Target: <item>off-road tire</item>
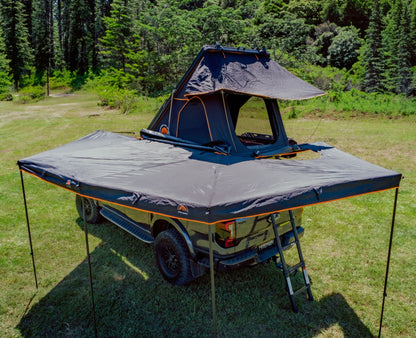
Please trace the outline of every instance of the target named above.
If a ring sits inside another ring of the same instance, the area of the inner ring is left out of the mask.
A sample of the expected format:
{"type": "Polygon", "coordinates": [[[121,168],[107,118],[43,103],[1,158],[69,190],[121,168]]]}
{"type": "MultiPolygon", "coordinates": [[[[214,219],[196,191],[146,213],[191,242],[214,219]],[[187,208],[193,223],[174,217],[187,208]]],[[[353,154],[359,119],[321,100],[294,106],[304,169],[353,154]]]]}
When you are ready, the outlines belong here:
{"type": "Polygon", "coordinates": [[[194,280],[191,269],[190,262],[190,255],[182,237],[175,229],[171,228],[161,232],[157,235],[154,244],[155,256],[158,267],[164,279],[165,279],[174,285],[185,285],[194,280]]]}
{"type": "Polygon", "coordinates": [[[94,200],[83,197],[76,195],[76,206],[79,216],[80,216],[82,220],[84,216],[83,213],[82,200],[84,200],[85,208],[85,222],[93,224],[98,223],[101,219],[101,214],[99,213],[99,209],[94,200]]]}

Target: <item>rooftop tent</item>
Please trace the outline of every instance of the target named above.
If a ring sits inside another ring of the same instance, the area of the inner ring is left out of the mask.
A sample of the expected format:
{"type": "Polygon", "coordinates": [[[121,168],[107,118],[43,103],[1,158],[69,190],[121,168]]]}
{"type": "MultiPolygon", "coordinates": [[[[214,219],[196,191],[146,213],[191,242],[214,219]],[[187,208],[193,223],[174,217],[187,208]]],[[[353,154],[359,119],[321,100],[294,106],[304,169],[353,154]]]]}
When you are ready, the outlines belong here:
{"type": "Polygon", "coordinates": [[[205,46],[201,51],[170,97],[166,101],[150,125],[148,129],[202,145],[223,144],[229,146],[230,153],[249,154],[264,152],[291,152],[288,139],[283,128],[276,99],[293,100],[300,100],[322,95],[325,93],[295,76],[270,58],[266,51],[205,46]],[[264,105],[271,124],[271,135],[262,135],[262,140],[256,144],[249,133],[242,135],[236,135],[236,126],[240,109],[253,95],[264,99],[264,105]]]}

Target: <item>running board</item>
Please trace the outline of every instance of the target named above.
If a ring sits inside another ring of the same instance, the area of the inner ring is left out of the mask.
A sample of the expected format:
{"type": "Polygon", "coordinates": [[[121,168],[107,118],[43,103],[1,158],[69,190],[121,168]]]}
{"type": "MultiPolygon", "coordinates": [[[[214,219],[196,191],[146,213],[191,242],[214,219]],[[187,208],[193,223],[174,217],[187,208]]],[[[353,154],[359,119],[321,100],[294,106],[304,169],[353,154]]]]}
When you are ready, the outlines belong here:
{"type": "Polygon", "coordinates": [[[154,239],[150,232],[141,225],[135,222],[121,213],[115,210],[104,205],[100,211],[101,215],[108,220],[140,240],[146,243],[153,243],[154,239]]]}

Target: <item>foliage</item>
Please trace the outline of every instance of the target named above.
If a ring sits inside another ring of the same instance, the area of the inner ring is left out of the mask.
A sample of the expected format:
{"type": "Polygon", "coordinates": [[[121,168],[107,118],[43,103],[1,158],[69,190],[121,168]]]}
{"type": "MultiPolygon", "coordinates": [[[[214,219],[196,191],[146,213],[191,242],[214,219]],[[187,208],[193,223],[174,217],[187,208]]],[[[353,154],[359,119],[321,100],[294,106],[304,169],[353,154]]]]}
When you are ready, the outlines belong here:
{"type": "Polygon", "coordinates": [[[341,2],[336,0],[324,0],[322,4],[322,9],[321,14],[323,21],[327,21],[332,22],[339,24],[341,24],[343,16],[343,10],[341,2]]]}
{"type": "Polygon", "coordinates": [[[290,114],[295,109],[297,116],[313,115],[322,116],[332,116],[335,118],[345,118],[365,116],[374,116],[379,115],[385,117],[391,117],[410,116],[415,115],[415,110],[416,100],[408,98],[402,95],[375,93],[367,93],[354,89],[348,91],[338,90],[330,90],[327,95],[313,99],[314,100],[286,102],[282,104],[282,110],[290,114]]]}
{"type": "Polygon", "coordinates": [[[328,61],[328,50],[331,45],[334,38],[337,34],[339,28],[336,24],[328,22],[320,24],[315,27],[314,35],[315,39],[312,44],[312,47],[314,51],[319,57],[316,63],[322,65],[327,65],[328,61]]]}
{"type": "Polygon", "coordinates": [[[351,26],[351,27],[340,28],[337,33],[328,49],[328,63],[332,66],[342,69],[343,68],[350,69],[357,60],[358,56],[358,51],[361,45],[361,40],[359,37],[357,28],[351,26]]]}
{"type": "Polygon", "coordinates": [[[368,24],[370,9],[372,2],[371,0],[324,0],[322,3],[321,17],[323,21],[328,21],[333,22],[341,26],[348,26],[353,25],[359,29],[364,30],[367,28],[368,24]]]}
{"type": "Polygon", "coordinates": [[[414,42],[410,40],[411,38],[410,28],[411,22],[409,8],[409,4],[401,0],[395,2],[386,16],[386,27],[382,33],[383,39],[383,46],[385,62],[384,65],[385,70],[383,74],[383,85],[386,90],[396,93],[402,93],[409,94],[409,89],[411,82],[411,54],[409,48],[414,42]]]}
{"type": "Polygon", "coordinates": [[[103,19],[104,24],[106,28],[105,35],[100,40],[102,47],[101,54],[104,62],[108,63],[109,66],[121,69],[125,72],[126,70],[126,56],[134,42],[132,27],[132,11],[130,6],[123,0],[115,0],[111,6],[111,12],[110,16],[103,19]]]}
{"type": "Polygon", "coordinates": [[[295,74],[304,80],[314,85],[323,90],[328,91],[332,90],[335,91],[343,90],[347,85],[346,79],[347,73],[334,67],[329,66],[323,67],[312,65],[308,65],[301,68],[291,68],[290,70],[295,74]]]}
{"type": "Polygon", "coordinates": [[[66,89],[71,87],[71,84],[73,80],[74,75],[69,71],[67,70],[57,70],[55,71],[54,71],[49,80],[49,86],[51,90],[56,89],[66,89]]]}
{"type": "Polygon", "coordinates": [[[23,3],[21,1],[9,0],[2,0],[0,3],[0,16],[5,46],[6,58],[11,61],[9,64],[15,90],[19,89],[19,83],[27,71],[28,70],[28,66],[31,62],[32,56],[28,41],[29,38],[27,28],[25,24],[23,3]]]}
{"type": "Polygon", "coordinates": [[[25,87],[21,89],[18,96],[17,97],[17,102],[22,103],[26,103],[35,102],[40,100],[44,98],[46,94],[45,89],[44,87],[40,86],[28,86],[30,87],[25,87]]]}
{"type": "Polygon", "coordinates": [[[126,114],[133,111],[137,108],[137,95],[135,91],[131,90],[123,89],[113,86],[97,86],[96,89],[100,102],[99,104],[103,106],[107,106],[114,109],[120,109],[122,113],[126,114]]]}
{"type": "MultiPolygon", "coordinates": [[[[265,47],[271,51],[272,57],[290,67],[309,67],[309,64],[359,70],[361,86],[354,85],[370,92],[388,90],[399,94],[414,95],[412,67],[416,66],[416,5],[414,0],[382,0],[378,1],[360,0],[162,0],[155,1],[131,0],[98,1],[94,0],[34,0],[28,1],[0,0],[0,9],[5,46],[5,57],[10,63],[10,68],[4,72],[11,74],[15,88],[22,87],[28,83],[27,76],[33,84],[43,84],[45,80],[44,74],[50,67],[50,75],[55,71],[68,71],[74,74],[74,89],[81,87],[90,73],[103,74],[108,70],[114,69],[124,72],[130,80],[124,82],[126,89],[135,91],[139,94],[156,96],[171,91],[203,45],[218,42],[223,45],[256,48],[265,47]],[[376,3],[378,16],[374,17],[376,3]],[[33,72],[37,75],[32,81],[33,72]]],[[[2,56],[0,51],[0,69],[2,56]]]]}
{"type": "Polygon", "coordinates": [[[53,35],[51,31],[53,28],[50,23],[52,19],[51,16],[53,13],[51,0],[35,0],[33,3],[32,28],[33,31],[32,36],[32,43],[31,43],[34,53],[34,63],[36,70],[37,83],[41,84],[44,73],[52,66],[51,62],[53,62],[53,40],[52,42],[53,35]]]}
{"type": "Polygon", "coordinates": [[[383,76],[382,78],[383,70],[383,62],[382,47],[383,49],[382,39],[383,25],[380,6],[378,0],[376,0],[372,12],[368,29],[366,34],[366,41],[363,47],[362,56],[362,63],[365,70],[363,85],[366,92],[370,92],[380,91],[382,88],[383,76]]]}
{"type": "Polygon", "coordinates": [[[316,0],[293,0],[284,5],[284,11],[291,13],[297,17],[304,19],[306,24],[313,25],[319,25],[321,22],[320,13],[322,10],[322,1],[316,0]]]}
{"type": "Polygon", "coordinates": [[[297,18],[293,15],[285,12],[280,18],[270,14],[264,16],[261,24],[258,27],[258,33],[261,45],[263,45],[270,49],[276,48],[293,55],[293,56],[304,60],[308,60],[308,56],[310,56],[308,45],[305,43],[312,30],[312,26],[306,24],[304,19],[297,18]]]}
{"type": "Polygon", "coordinates": [[[9,92],[10,92],[11,87],[11,83],[12,77],[10,73],[9,61],[6,57],[6,48],[4,42],[1,24],[0,27],[0,94],[2,95],[0,99],[1,101],[5,100],[11,96],[5,95],[3,94],[9,92]]]}
{"type": "Polygon", "coordinates": [[[85,84],[85,88],[95,91],[97,93],[99,100],[99,105],[104,106],[114,109],[119,109],[126,114],[137,109],[137,91],[129,89],[132,81],[134,81],[134,77],[119,70],[113,68],[103,72],[100,76],[90,77],[85,84]]]}
{"type": "Polygon", "coordinates": [[[8,92],[4,92],[0,93],[0,101],[13,101],[13,96],[11,92],[10,91],[8,92]]]}

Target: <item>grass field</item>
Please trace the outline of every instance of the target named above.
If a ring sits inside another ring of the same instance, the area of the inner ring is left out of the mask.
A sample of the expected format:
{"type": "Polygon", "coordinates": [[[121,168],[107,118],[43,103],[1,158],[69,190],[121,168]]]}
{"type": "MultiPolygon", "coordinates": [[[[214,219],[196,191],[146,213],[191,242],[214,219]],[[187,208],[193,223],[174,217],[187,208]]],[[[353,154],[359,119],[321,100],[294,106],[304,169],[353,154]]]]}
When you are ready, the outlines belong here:
{"type": "MultiPolygon", "coordinates": [[[[86,92],[67,96],[55,97],[30,105],[0,102],[0,193],[2,206],[0,212],[0,335],[21,337],[93,336],[84,234],[76,212],[73,194],[47,184],[24,174],[39,282],[39,290],[34,289],[34,284],[17,160],[66,143],[99,129],[114,131],[138,131],[149,123],[156,110],[155,102],[143,100],[143,114],[125,115],[98,107],[96,97],[86,92]]],[[[292,313],[284,288],[283,276],[270,264],[216,274],[218,327],[219,336],[235,337],[304,336],[330,337],[335,336],[372,336],[378,334],[379,322],[394,191],[388,191],[306,208],[303,220],[305,231],[302,247],[311,280],[315,302],[308,302],[301,295],[297,300],[300,310],[298,314],[292,313]]],[[[90,243],[99,336],[211,336],[210,276],[205,276],[186,287],[174,287],[162,280],[155,263],[152,247],[140,242],[109,223],[89,226],[90,243]]],[[[416,271],[416,117],[405,117],[393,119],[369,116],[338,119],[328,117],[322,119],[305,116],[301,119],[284,119],[288,134],[300,143],[321,140],[371,162],[404,174],[400,190],[382,336],[414,336],[416,331],[416,271]]],[[[246,118],[247,125],[257,122],[255,116],[246,118]]]]}

